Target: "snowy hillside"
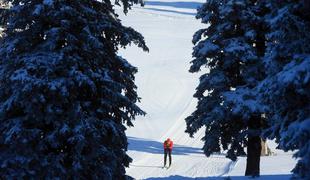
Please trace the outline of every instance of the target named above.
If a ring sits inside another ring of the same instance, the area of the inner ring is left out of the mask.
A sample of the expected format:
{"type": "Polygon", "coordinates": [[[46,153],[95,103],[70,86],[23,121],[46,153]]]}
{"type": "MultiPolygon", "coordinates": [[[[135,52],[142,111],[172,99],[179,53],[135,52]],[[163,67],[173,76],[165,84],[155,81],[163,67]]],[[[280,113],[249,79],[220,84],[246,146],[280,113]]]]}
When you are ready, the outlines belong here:
{"type": "MultiPolygon", "coordinates": [[[[185,127],[185,123],[184,119],[194,110],[196,103],[192,96],[197,85],[198,74],[192,74],[188,72],[190,64],[192,49],[193,46],[191,42],[193,33],[204,26],[195,18],[196,8],[205,0],[198,0],[194,1],[188,0],[164,0],[150,1],[146,2],[145,7],[136,6],[126,16],[120,13],[124,24],[132,27],[144,35],[147,44],[150,50],[150,53],[145,53],[135,47],[131,47],[124,50],[121,54],[128,59],[131,63],[140,69],[136,76],[136,83],[138,87],[138,93],[142,100],[140,107],[148,114],[144,117],[139,117],[134,123],[135,127],[127,129],[127,135],[129,139],[129,155],[134,159],[132,165],[127,170],[127,174],[137,179],[218,179],[221,177],[229,176],[233,179],[243,179],[246,159],[243,157],[238,159],[237,162],[233,162],[226,158],[224,154],[213,155],[207,159],[200,149],[203,144],[200,140],[204,132],[203,130],[196,134],[194,139],[188,137],[188,134],[184,133],[185,127]],[[168,170],[160,168],[163,166],[163,156],[162,143],[168,136],[174,141],[175,145],[173,152],[173,158],[172,167],[168,170]]],[[[269,157],[262,157],[261,162],[261,179],[289,179],[291,170],[297,161],[291,158],[292,154],[274,150],[275,144],[270,145],[277,155],[269,157]]]]}

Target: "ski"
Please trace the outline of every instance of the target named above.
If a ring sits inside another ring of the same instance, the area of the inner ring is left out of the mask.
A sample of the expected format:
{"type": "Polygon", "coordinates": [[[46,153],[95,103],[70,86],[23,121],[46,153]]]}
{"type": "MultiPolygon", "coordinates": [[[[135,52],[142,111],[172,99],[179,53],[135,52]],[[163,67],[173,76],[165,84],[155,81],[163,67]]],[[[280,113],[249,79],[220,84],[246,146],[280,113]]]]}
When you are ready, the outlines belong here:
{"type": "Polygon", "coordinates": [[[166,169],[166,170],[170,168],[172,166],[163,166],[162,169],[166,169]]]}

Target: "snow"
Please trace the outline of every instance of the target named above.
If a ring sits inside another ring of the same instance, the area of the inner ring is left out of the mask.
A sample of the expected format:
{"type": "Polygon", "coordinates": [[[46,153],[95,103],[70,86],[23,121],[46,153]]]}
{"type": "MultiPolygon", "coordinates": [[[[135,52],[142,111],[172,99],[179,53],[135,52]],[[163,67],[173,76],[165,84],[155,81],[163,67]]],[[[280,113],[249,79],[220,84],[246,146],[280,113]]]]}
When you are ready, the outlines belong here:
{"type": "Polygon", "coordinates": [[[295,61],[293,61],[289,63],[284,67],[283,71],[278,74],[278,77],[279,81],[285,84],[291,84],[289,83],[293,82],[293,84],[298,84],[301,82],[304,84],[308,83],[310,76],[309,71],[310,73],[310,57],[309,59],[304,61],[300,63],[298,63],[295,61]]]}
{"type": "Polygon", "coordinates": [[[36,7],[33,13],[34,17],[36,15],[40,15],[41,11],[42,13],[43,7],[42,5],[36,5],[36,7]]]}
{"type": "Polygon", "coordinates": [[[198,56],[207,56],[210,52],[218,50],[219,48],[218,46],[208,41],[206,42],[205,42],[203,47],[198,50],[198,56]]]}
{"type": "MultiPolygon", "coordinates": [[[[190,65],[192,50],[192,37],[197,30],[205,27],[200,21],[195,19],[196,12],[195,8],[205,2],[205,0],[161,0],[151,1],[146,1],[145,7],[135,6],[126,16],[121,13],[122,9],[118,9],[122,22],[127,26],[131,26],[143,35],[150,50],[150,53],[145,53],[133,46],[123,50],[120,54],[140,70],[136,76],[136,84],[138,88],[138,93],[142,100],[140,106],[143,110],[147,112],[146,116],[138,117],[134,123],[134,127],[130,128],[126,131],[129,142],[128,153],[133,160],[129,168],[127,168],[127,174],[137,179],[213,179],[229,176],[233,179],[249,179],[243,176],[245,171],[246,157],[240,157],[235,163],[226,158],[224,154],[219,153],[207,158],[201,150],[203,143],[200,139],[205,134],[203,129],[196,133],[194,138],[189,138],[189,135],[185,133],[185,118],[195,109],[196,100],[192,98],[198,83],[199,73],[192,74],[188,72],[190,65]],[[174,141],[175,146],[173,150],[172,167],[166,170],[161,168],[163,165],[163,157],[162,142],[169,137],[174,141]]],[[[261,158],[261,178],[257,179],[278,179],[285,180],[291,177],[291,171],[295,165],[296,160],[292,158],[292,152],[286,153],[281,151],[275,150],[276,145],[272,141],[268,143],[276,155],[272,156],[266,156],[261,158]]]]}
{"type": "Polygon", "coordinates": [[[2,37],[2,33],[4,30],[0,25],[0,37],[2,37]]]}
{"type": "Polygon", "coordinates": [[[53,5],[54,1],[55,0],[44,0],[43,3],[44,5],[48,5],[49,6],[53,5]]]}

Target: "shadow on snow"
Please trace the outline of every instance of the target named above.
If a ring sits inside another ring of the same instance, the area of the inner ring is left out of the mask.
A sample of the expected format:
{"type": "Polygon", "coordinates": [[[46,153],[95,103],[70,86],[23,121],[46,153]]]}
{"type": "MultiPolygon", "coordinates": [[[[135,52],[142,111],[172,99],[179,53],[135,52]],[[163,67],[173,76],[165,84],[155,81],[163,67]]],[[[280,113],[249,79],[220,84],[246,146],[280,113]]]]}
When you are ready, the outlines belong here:
{"type": "MultiPolygon", "coordinates": [[[[145,179],[146,180],[183,180],[230,180],[228,179],[235,180],[243,180],[252,179],[251,177],[245,176],[240,176],[222,177],[187,177],[176,175],[172,175],[174,176],[164,177],[153,177],[145,179]]],[[[293,176],[289,175],[286,175],[286,174],[284,175],[262,175],[258,178],[254,178],[257,180],[288,180],[293,176]]]]}
{"type": "Polygon", "coordinates": [[[184,12],[172,10],[161,9],[155,8],[142,8],[144,9],[153,10],[154,11],[167,12],[180,14],[184,15],[188,15],[195,16],[196,14],[197,13],[184,12]]]}
{"type": "Polygon", "coordinates": [[[130,167],[136,167],[149,168],[163,168],[163,166],[156,166],[152,165],[154,166],[150,165],[138,165],[130,164],[130,167]]]}
{"type": "MultiPolygon", "coordinates": [[[[151,140],[144,139],[132,137],[128,137],[128,144],[129,142],[128,150],[145,152],[155,154],[163,154],[163,142],[159,142],[151,140]]],[[[201,149],[200,148],[196,148],[185,146],[174,144],[172,154],[175,155],[182,155],[197,154],[201,154],[203,153],[201,149]]]]}
{"type": "Polygon", "coordinates": [[[157,6],[167,6],[176,8],[191,9],[196,9],[204,3],[198,2],[193,2],[195,1],[189,2],[169,2],[153,1],[146,1],[145,3],[146,5],[157,6]]]}

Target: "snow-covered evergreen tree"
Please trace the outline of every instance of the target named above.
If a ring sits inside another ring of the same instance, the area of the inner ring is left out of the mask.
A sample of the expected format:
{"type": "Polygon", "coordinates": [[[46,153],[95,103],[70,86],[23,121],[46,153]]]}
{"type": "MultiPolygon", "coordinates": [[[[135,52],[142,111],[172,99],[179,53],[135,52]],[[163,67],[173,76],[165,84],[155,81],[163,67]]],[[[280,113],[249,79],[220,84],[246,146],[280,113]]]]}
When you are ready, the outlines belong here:
{"type": "MultiPolygon", "coordinates": [[[[127,142],[124,123],[130,126],[136,115],[145,114],[142,110],[134,104],[139,100],[133,78],[138,70],[117,54],[118,48],[126,46],[132,42],[147,50],[142,36],[131,28],[122,26],[113,8],[112,2],[108,0],[103,1],[91,0],[83,1],[71,0],[6,0],[12,3],[4,36],[0,41],[0,166],[0,179],[7,179],[14,178],[39,179],[124,179],[129,178],[125,174],[125,166],[129,165],[131,158],[126,154],[127,142]]],[[[121,0],[125,13],[136,0],[121,0]]]]}
{"type": "Polygon", "coordinates": [[[7,13],[8,5],[9,4],[6,4],[2,1],[0,1],[0,36],[1,34],[1,29],[5,22],[5,19],[4,18],[8,16],[4,13],[7,13]]]}
{"type": "MultiPolygon", "coordinates": [[[[207,156],[214,152],[218,152],[221,148],[228,151],[227,157],[235,160],[237,156],[245,153],[244,149],[248,144],[247,140],[252,141],[249,145],[260,146],[260,141],[259,134],[262,126],[261,121],[261,106],[258,106],[255,96],[251,91],[264,76],[262,65],[262,59],[265,49],[265,29],[263,16],[266,12],[263,1],[233,0],[209,0],[198,10],[197,17],[209,27],[197,31],[193,38],[194,48],[192,65],[189,72],[196,72],[200,71],[202,67],[207,67],[206,73],[200,77],[200,83],[194,96],[198,99],[197,109],[190,116],[186,118],[187,127],[186,131],[192,136],[199,129],[203,126],[207,127],[203,139],[205,142],[203,149],[207,156]]],[[[260,150],[257,146],[258,152],[255,158],[259,158],[260,150]]],[[[251,172],[245,174],[250,175],[258,172],[251,172]]]]}
{"type": "Polygon", "coordinates": [[[295,155],[299,160],[293,171],[298,179],[310,179],[310,42],[310,2],[306,0],[296,1],[285,0],[281,1],[273,0],[269,2],[269,6],[272,11],[266,16],[266,20],[269,24],[270,32],[267,36],[267,50],[265,58],[265,68],[268,76],[261,84],[258,88],[260,96],[265,104],[269,106],[267,113],[271,127],[264,134],[270,138],[275,138],[279,144],[279,148],[286,150],[298,150],[295,155]]]}

